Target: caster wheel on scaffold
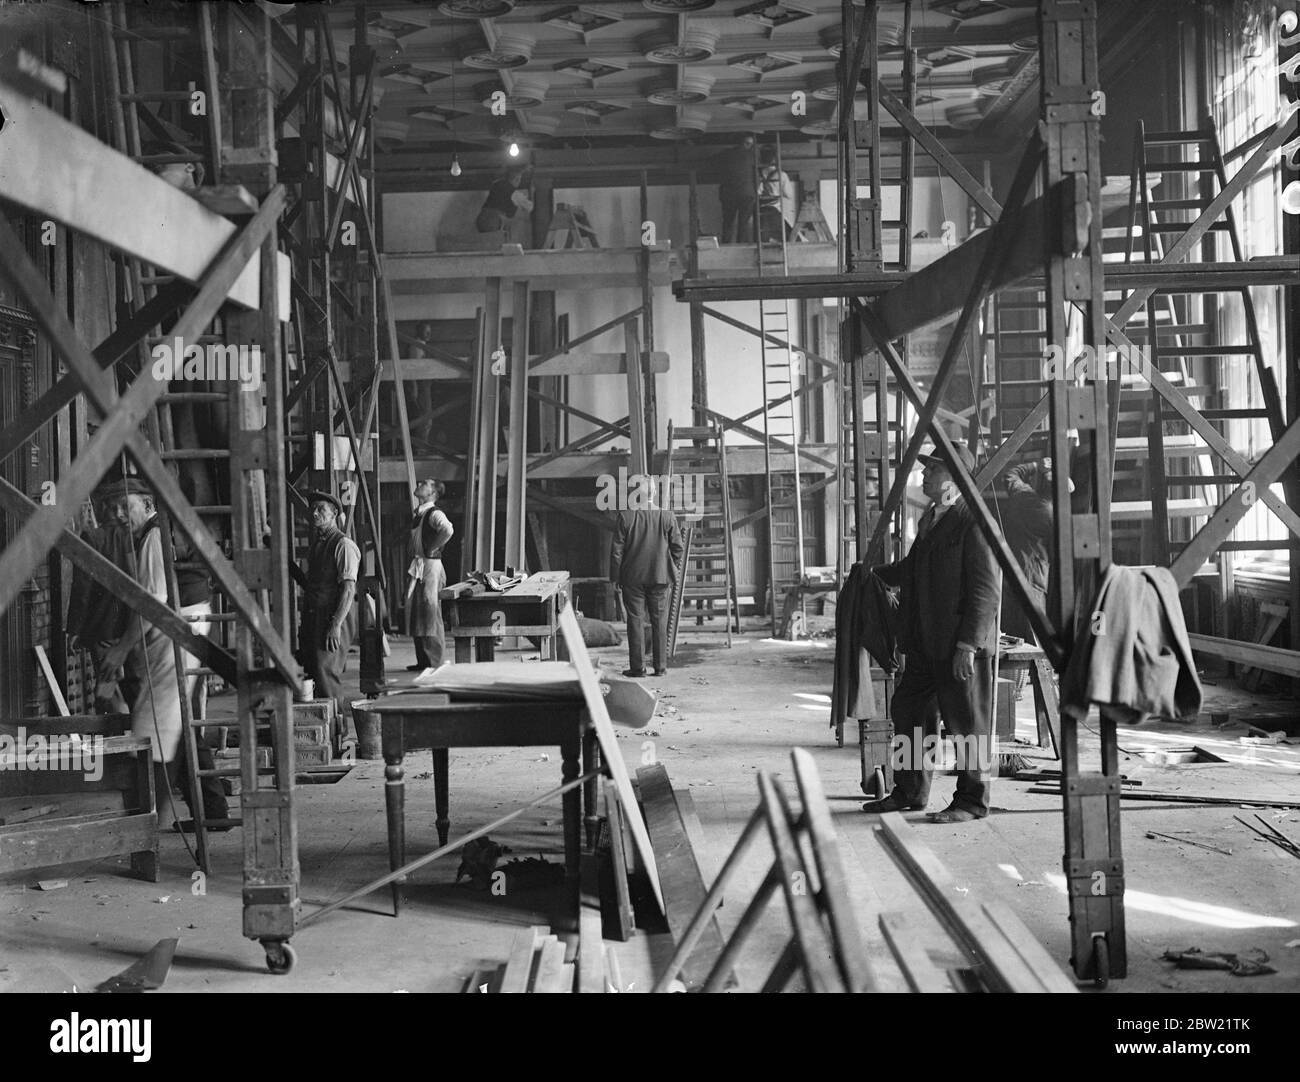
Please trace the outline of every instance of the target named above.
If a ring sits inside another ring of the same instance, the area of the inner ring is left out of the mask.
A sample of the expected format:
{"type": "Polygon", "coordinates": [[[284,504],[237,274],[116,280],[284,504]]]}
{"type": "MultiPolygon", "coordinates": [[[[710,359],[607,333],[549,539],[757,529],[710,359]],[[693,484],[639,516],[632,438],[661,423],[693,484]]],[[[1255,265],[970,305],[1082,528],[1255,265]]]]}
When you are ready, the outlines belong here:
{"type": "Polygon", "coordinates": [[[1093,983],[1098,988],[1104,988],[1108,985],[1110,973],[1109,947],[1105,935],[1098,934],[1093,937],[1093,983]]]}
{"type": "Polygon", "coordinates": [[[289,942],[277,940],[265,940],[263,944],[265,951],[267,968],[272,974],[285,975],[291,972],[296,961],[296,954],[289,942]]]}

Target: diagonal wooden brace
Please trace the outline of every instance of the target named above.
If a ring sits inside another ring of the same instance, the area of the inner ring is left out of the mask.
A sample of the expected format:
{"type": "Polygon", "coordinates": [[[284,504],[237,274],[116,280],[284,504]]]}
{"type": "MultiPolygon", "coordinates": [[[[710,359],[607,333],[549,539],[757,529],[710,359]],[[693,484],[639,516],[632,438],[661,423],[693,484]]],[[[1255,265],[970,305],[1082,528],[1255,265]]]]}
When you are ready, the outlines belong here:
{"type": "MultiPolygon", "coordinates": [[[[79,568],[110,591],[137,613],[226,680],[234,682],[236,667],[235,658],[210,638],[196,634],[190,622],[147,592],[128,574],[71,531],[64,530],[56,542],[56,548],[79,568]]],[[[40,510],[39,506],[8,482],[0,477],[0,507],[16,521],[23,521],[40,510]]]]}
{"type": "Polygon", "coordinates": [[[1187,585],[1201,566],[1228,537],[1241,519],[1272,483],[1276,481],[1300,453],[1300,420],[1292,422],[1281,437],[1250,470],[1240,485],[1170,564],[1170,570],[1180,587],[1187,585]]]}
{"type": "MultiPolygon", "coordinates": [[[[915,429],[900,460],[894,482],[885,500],[868,549],[878,548],[883,542],[891,520],[903,503],[908,477],[919,456],[927,431],[937,416],[940,404],[969,330],[991,285],[996,279],[1013,240],[1017,214],[1027,194],[1041,159],[1042,145],[1036,135],[1026,147],[1010,189],[1004,215],[1008,220],[1007,228],[995,228],[993,243],[986,249],[977,273],[970,285],[962,311],[955,325],[927,398],[918,407],[919,415],[915,429]]],[[[879,321],[873,321],[873,337],[884,329],[879,321]]]]}
{"type": "MultiPolygon", "coordinates": [[[[183,305],[195,290],[188,283],[175,282],[168,285],[125,323],[110,334],[94,351],[94,359],[101,368],[109,369],[130,351],[156,325],[183,305]]],[[[81,392],[81,385],[73,375],[66,375],[41,395],[34,404],[0,433],[0,462],[8,457],[81,392]]]]}
{"type": "MultiPolygon", "coordinates": [[[[946,432],[935,418],[930,418],[929,429],[939,450],[949,462],[949,471],[967,506],[973,513],[1017,599],[1024,607],[1039,642],[1052,664],[1059,669],[1064,659],[1057,631],[1043,610],[1031,596],[1024,573],[980,495],[979,484],[965,468],[946,432]]],[[[923,400],[922,391],[904,365],[896,350],[887,339],[875,337],[886,333],[877,316],[869,308],[862,311],[863,324],[893,372],[904,392],[919,411],[923,400]]]]}
{"type": "MultiPolygon", "coordinates": [[[[151,371],[141,372],[125,395],[115,402],[108,398],[101,368],[79,339],[7,222],[0,218],[0,262],[87,394],[103,412],[106,418],[59,487],[56,504],[40,507],[0,556],[0,612],[9,606],[123,449],[129,450],[158,499],[182,529],[241,617],[264,643],[275,667],[290,685],[297,687],[297,665],[289,648],[201,522],[158,455],[141,434],[140,425],[168,386],[168,381],[155,379],[151,371]]],[[[229,291],[276,222],[284,206],[285,188],[277,185],[248,224],[228,242],[208,270],[197,293],[171,333],[182,340],[196,340],[224,302],[229,291]]]]}

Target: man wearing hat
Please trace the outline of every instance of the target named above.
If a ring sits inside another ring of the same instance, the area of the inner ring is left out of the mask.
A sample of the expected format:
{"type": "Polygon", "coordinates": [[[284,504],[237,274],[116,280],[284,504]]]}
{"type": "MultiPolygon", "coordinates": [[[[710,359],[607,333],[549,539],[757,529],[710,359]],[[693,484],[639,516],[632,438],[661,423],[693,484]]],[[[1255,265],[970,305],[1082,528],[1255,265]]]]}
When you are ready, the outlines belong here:
{"type": "MultiPolygon", "coordinates": [[[[132,735],[152,738],[159,794],[169,792],[178,779],[192,811],[194,802],[187,775],[181,776],[179,752],[182,730],[181,695],[173,641],[157,627],[135,614],[127,623],[124,635],[105,653],[100,670],[101,680],[109,680],[120,665],[125,668],[124,690],[131,700],[132,735]]],[[[153,597],[167,605],[169,599],[160,526],[150,488],[138,478],[125,478],[105,491],[113,516],[121,528],[129,532],[132,548],[128,556],[138,583],[153,597]]],[[[223,831],[231,828],[221,821],[229,819],[227,800],[218,778],[208,777],[199,782],[205,820],[219,821],[209,829],[223,831]]],[[[215,763],[205,744],[199,743],[198,767],[211,769],[215,763]]],[[[179,829],[192,829],[192,825],[178,823],[179,829]]]]}
{"type": "Polygon", "coordinates": [[[455,532],[447,516],[436,506],[446,487],[439,480],[427,479],[417,483],[414,494],[418,505],[411,523],[411,541],[413,557],[408,569],[408,589],[406,597],[408,632],[414,640],[416,661],[411,670],[440,666],[443,660],[445,635],[441,611],[440,592],[446,585],[446,575],[442,559],[443,549],[455,532]]]}
{"type": "Polygon", "coordinates": [[[328,492],[315,491],[307,493],[312,529],[301,608],[298,645],[300,662],[316,686],[317,696],[333,698],[338,706],[339,727],[345,744],[351,739],[351,717],[349,699],[343,693],[342,682],[352,635],[351,610],[356,591],[360,560],[359,548],[340,529],[338,521],[344,509],[338,499],[328,492]]]}
{"type": "MultiPolygon", "coordinates": [[[[874,570],[888,584],[900,587],[901,646],[906,662],[892,699],[892,715],[896,731],[894,789],[888,797],[862,805],[870,813],[923,809],[928,802],[939,716],[956,740],[958,775],[954,798],[947,808],[930,816],[933,821],[947,824],[987,817],[992,761],[992,720],[993,664],[998,646],[1001,570],[974,516],[958,492],[948,460],[934,454],[922,454],[924,494],[932,501],[920,522],[916,539],[904,560],[874,570]]],[[[965,446],[954,447],[965,470],[974,473],[975,458],[965,446]]]]}

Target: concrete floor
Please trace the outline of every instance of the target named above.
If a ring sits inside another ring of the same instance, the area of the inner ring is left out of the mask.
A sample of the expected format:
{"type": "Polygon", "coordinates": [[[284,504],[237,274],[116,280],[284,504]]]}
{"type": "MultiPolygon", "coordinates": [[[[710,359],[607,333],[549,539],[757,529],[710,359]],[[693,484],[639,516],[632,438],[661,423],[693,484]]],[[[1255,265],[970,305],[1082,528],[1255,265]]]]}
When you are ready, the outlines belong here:
{"type": "MultiPolygon", "coordinates": [[[[504,962],[516,932],[530,924],[562,926],[568,912],[563,889],[516,874],[503,898],[455,882],[455,856],[427,866],[407,885],[404,915],[394,921],[385,889],[304,929],[293,940],[299,962],[288,977],[267,975],[260,946],[241,937],[239,833],[216,837],[214,874],[199,884],[179,835],[163,838],[162,879],[155,885],[131,879],[118,860],[0,878],[0,991],[87,989],[124,968],[161,937],[181,938],[166,991],[459,991],[472,971],[504,962]],[[69,884],[50,893],[35,889],[36,880],[58,877],[69,884]]],[[[662,695],[657,716],[646,729],[617,731],[631,770],[652,750],[678,788],[689,788],[704,829],[706,878],[721,865],[756,802],[758,770],[789,774],[789,748],[800,745],[812,753],[832,805],[864,938],[882,988],[904,988],[877,928],[881,912],[906,912],[925,940],[935,925],[875,837],[874,819],[861,814],[857,746],[837,747],[828,722],[833,648],[828,640],[791,644],[748,635],[727,650],[717,635],[685,635],[671,674],[648,682],[662,695]]],[[[1237,806],[1124,803],[1129,977],[1112,982],[1106,994],[1159,991],[1300,992],[1300,861],[1250,834],[1232,816],[1252,817],[1237,806]],[[1179,971],[1159,959],[1166,948],[1267,952],[1277,974],[1243,979],[1216,971],[1179,971]],[[1185,832],[1232,855],[1144,837],[1146,831],[1185,832]]],[[[1003,780],[994,784],[994,815],[982,822],[939,827],[909,814],[962,890],[1008,903],[1064,968],[1069,953],[1067,908],[1060,868],[1062,833],[1059,798],[1028,793],[1026,783],[1003,780]]],[[[298,813],[304,913],[387,871],[382,763],[362,761],[338,784],[300,787],[298,813]]],[[[1232,760],[1224,765],[1168,768],[1127,755],[1123,771],[1152,790],[1300,799],[1300,745],[1247,750],[1236,743],[1240,730],[1220,731],[1206,725],[1150,725],[1120,733],[1127,750],[1197,744],[1232,760]]],[[[558,750],[509,748],[454,751],[451,760],[452,838],[485,823],[559,783],[558,750]]],[[[562,863],[559,807],[531,810],[492,837],[512,849],[507,859],[540,857],[554,868],[562,863]]],[[[408,850],[413,857],[436,846],[430,764],[417,755],[408,760],[408,850]]],[[[642,992],[653,980],[653,963],[671,949],[666,936],[641,935],[615,947],[625,985],[642,992]]],[[[783,911],[774,904],[739,971],[744,982],[758,982],[788,932],[783,911]]],[[[766,871],[765,852],[748,860],[719,921],[727,932],[766,871]]],[[[1253,701],[1265,710],[1296,704],[1243,695],[1226,684],[1207,687],[1206,713],[1253,701]]],[[[1300,812],[1258,811],[1293,837],[1300,836],[1300,812]]],[[[398,639],[389,666],[398,672],[412,658],[410,642],[398,639]]],[[[624,647],[592,651],[609,668],[626,666],[624,647]]],[[[945,805],[953,779],[937,779],[931,807],[945,805]]],[[[1020,704],[1019,734],[1033,735],[1029,699],[1020,704]]],[[[1085,733],[1084,764],[1095,763],[1095,737],[1085,733]]],[[[1029,746],[1026,756],[1056,767],[1048,752],[1029,746]]]]}

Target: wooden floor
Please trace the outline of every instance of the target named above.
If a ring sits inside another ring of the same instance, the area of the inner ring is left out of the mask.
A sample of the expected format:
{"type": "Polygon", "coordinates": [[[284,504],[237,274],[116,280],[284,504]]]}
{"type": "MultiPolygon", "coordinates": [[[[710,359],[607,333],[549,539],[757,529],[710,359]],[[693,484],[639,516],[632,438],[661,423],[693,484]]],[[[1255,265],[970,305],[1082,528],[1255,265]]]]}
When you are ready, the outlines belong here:
{"type": "MultiPolygon", "coordinates": [[[[240,935],[240,836],[218,836],[214,872],[203,884],[191,879],[192,865],[177,835],[164,839],[161,882],[140,883],[111,861],[0,879],[0,991],[86,989],[125,967],[161,937],[180,936],[166,991],[459,991],[470,973],[505,962],[518,929],[544,924],[563,933],[567,906],[562,888],[529,877],[535,863],[508,880],[504,897],[454,882],[457,860],[438,861],[415,875],[401,919],[391,918],[386,890],[321,920],[293,938],[299,964],[288,977],[267,975],[261,948],[240,935]],[[42,878],[67,879],[67,887],[43,893],[34,886],[42,878]]],[[[720,866],[757,800],[756,770],[788,771],[790,746],[809,748],[823,779],[849,867],[849,887],[872,961],[884,988],[903,989],[877,926],[880,913],[904,910],[924,931],[930,920],[876,839],[871,819],[860,812],[858,749],[836,747],[828,722],[833,649],[827,640],[790,645],[747,635],[728,651],[716,637],[685,635],[672,673],[650,683],[661,691],[659,713],[645,730],[619,729],[627,762],[634,771],[650,748],[677,788],[689,789],[704,830],[702,857],[706,879],[720,866]]],[[[1124,803],[1130,974],[1105,994],[1145,991],[1300,992],[1300,916],[1300,861],[1258,839],[1232,818],[1254,814],[1233,806],[1124,803]],[[1158,958],[1166,948],[1216,951],[1266,950],[1278,974],[1248,979],[1211,971],[1176,971],[1158,958]],[[1232,851],[1230,856],[1144,836],[1148,830],[1191,837],[1232,851]]],[[[1063,967],[1069,953],[1058,797],[1028,793],[1028,784],[1000,779],[993,788],[993,816],[980,823],[935,826],[908,815],[962,887],[1009,904],[1063,967]]],[[[381,762],[360,762],[341,783],[299,789],[299,825],[304,913],[387,871],[381,762]]],[[[1192,728],[1162,724],[1121,731],[1121,746],[1130,752],[1196,744],[1232,760],[1222,766],[1164,767],[1129,754],[1123,771],[1150,790],[1300,798],[1300,746],[1247,749],[1236,742],[1241,730],[1219,732],[1207,721],[1192,728]]],[[[457,750],[451,760],[452,839],[559,783],[559,749],[457,750]]],[[[492,839],[511,847],[505,859],[540,858],[557,869],[563,864],[559,806],[528,811],[492,839]]],[[[407,764],[408,851],[413,856],[436,847],[431,764],[415,754],[407,764]]],[[[645,991],[671,946],[666,937],[641,935],[615,947],[626,991],[645,991]]],[[[766,973],[787,931],[775,904],[738,973],[743,983],[766,973]]],[[[732,928],[766,868],[765,852],[746,864],[718,919],[724,934],[732,928]]],[[[1233,693],[1207,685],[1207,712],[1246,702],[1278,710],[1297,704],[1233,693]]],[[[1300,811],[1258,812],[1294,837],[1300,836],[1300,811]]],[[[623,648],[594,651],[609,667],[625,667],[623,648]]],[[[410,658],[410,643],[398,639],[390,665],[399,670],[410,658]]],[[[940,778],[931,807],[945,805],[953,780],[940,778]]],[[[1028,702],[1022,702],[1019,731],[1029,736],[1028,702]]],[[[1025,753],[1055,767],[1047,753],[1031,747],[1025,753]]],[[[1088,735],[1085,763],[1096,745],[1088,735]]]]}

